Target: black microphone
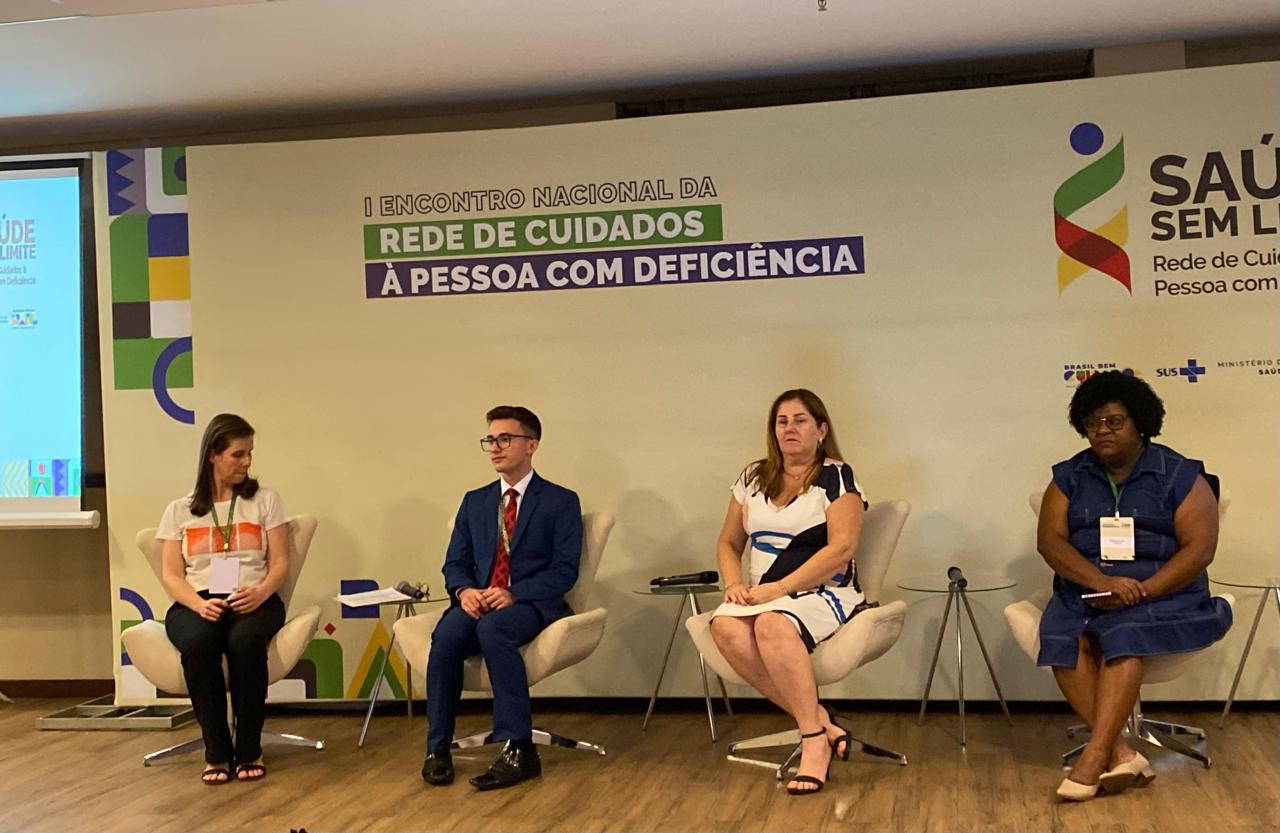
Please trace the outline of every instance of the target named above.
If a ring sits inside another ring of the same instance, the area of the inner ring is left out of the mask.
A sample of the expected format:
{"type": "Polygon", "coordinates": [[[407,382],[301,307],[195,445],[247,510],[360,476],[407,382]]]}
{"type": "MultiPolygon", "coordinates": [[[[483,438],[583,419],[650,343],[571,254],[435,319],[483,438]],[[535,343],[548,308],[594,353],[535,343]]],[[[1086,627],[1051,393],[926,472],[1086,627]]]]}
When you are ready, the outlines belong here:
{"type": "Polygon", "coordinates": [[[424,591],[406,581],[401,581],[393,588],[396,590],[416,600],[422,600],[426,595],[424,591]]]}
{"type": "Polygon", "coordinates": [[[650,581],[651,586],[671,586],[701,584],[716,584],[720,579],[717,571],[703,571],[698,573],[683,574],[659,577],[655,578],[650,581]]]}
{"type": "Polygon", "coordinates": [[[949,581],[959,589],[963,589],[967,587],[967,581],[959,567],[953,566],[948,569],[947,574],[949,581]]]}

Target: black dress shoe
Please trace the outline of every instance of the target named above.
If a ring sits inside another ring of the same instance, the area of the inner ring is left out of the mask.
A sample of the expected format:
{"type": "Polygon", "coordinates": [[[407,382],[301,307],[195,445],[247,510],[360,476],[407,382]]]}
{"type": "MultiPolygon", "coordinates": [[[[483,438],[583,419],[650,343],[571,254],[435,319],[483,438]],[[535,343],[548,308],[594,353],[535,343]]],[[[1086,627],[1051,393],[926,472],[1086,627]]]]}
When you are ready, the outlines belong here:
{"type": "Polygon", "coordinates": [[[470,783],[479,790],[484,791],[504,788],[516,785],[524,780],[539,776],[541,772],[540,758],[535,746],[531,740],[508,740],[500,753],[485,773],[470,779],[470,783]]]}
{"type": "Polygon", "coordinates": [[[450,752],[446,750],[438,753],[428,753],[422,768],[422,777],[428,784],[440,786],[454,782],[455,772],[450,752]]]}

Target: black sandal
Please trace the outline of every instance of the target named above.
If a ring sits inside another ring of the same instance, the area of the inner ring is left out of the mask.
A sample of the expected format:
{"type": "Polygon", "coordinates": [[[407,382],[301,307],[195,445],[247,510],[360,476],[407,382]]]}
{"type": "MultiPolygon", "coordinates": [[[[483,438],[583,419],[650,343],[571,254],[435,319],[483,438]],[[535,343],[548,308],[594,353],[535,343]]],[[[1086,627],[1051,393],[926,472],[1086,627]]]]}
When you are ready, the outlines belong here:
{"type": "Polygon", "coordinates": [[[848,761],[850,756],[852,740],[851,734],[837,720],[837,712],[828,706],[822,706],[827,713],[829,722],[834,726],[842,731],[842,734],[830,743],[834,756],[843,761],[848,761]],[[842,742],[844,745],[843,752],[839,751],[839,746],[842,742]]]}
{"type": "Polygon", "coordinates": [[[248,782],[260,780],[267,774],[267,769],[265,765],[261,763],[248,763],[238,765],[237,769],[236,780],[243,782],[248,782]]]}
{"type": "Polygon", "coordinates": [[[233,774],[230,766],[216,766],[204,770],[201,775],[201,779],[204,784],[208,786],[215,786],[225,784],[232,780],[233,774]],[[224,776],[222,778],[210,777],[218,775],[224,776]]]}
{"type": "MultiPolygon", "coordinates": [[[[794,783],[800,783],[813,784],[817,785],[815,789],[799,789],[788,784],[787,789],[788,794],[793,795],[806,795],[815,794],[819,792],[824,788],[826,781],[813,776],[805,775],[797,775],[789,780],[794,783]]],[[[825,729],[820,729],[814,732],[800,735],[801,739],[813,738],[826,735],[825,729]]],[[[828,766],[827,775],[828,779],[830,776],[830,768],[828,766]]]]}

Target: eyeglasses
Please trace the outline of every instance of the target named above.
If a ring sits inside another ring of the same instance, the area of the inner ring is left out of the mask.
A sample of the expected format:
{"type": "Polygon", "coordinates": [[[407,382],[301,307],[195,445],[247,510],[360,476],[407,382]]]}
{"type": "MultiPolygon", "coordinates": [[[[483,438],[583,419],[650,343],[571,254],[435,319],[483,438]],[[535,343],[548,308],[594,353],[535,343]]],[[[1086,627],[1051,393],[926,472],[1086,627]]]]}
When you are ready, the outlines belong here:
{"type": "Polygon", "coordinates": [[[1097,432],[1104,424],[1112,431],[1117,431],[1124,427],[1129,419],[1129,415],[1125,414],[1112,414],[1102,418],[1094,417],[1086,418],[1083,422],[1086,432],[1091,434],[1097,432]]]}
{"type": "Polygon", "coordinates": [[[529,435],[504,433],[494,436],[486,436],[480,440],[480,444],[483,451],[489,452],[495,449],[504,450],[510,447],[513,438],[537,439],[529,435]]]}

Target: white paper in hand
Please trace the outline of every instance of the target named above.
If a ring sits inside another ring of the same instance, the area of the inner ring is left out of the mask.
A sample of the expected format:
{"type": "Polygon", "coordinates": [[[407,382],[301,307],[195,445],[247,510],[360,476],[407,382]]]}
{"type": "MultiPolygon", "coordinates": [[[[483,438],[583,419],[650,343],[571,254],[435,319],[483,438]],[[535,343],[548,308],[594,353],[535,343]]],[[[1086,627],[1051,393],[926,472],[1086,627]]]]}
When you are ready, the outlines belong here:
{"type": "Polygon", "coordinates": [[[215,556],[210,559],[209,593],[217,595],[232,593],[239,584],[239,571],[240,563],[238,557],[227,557],[215,556]]]}

